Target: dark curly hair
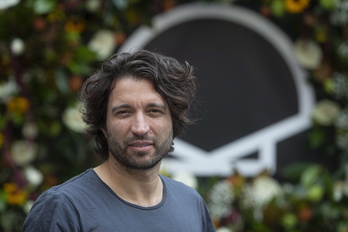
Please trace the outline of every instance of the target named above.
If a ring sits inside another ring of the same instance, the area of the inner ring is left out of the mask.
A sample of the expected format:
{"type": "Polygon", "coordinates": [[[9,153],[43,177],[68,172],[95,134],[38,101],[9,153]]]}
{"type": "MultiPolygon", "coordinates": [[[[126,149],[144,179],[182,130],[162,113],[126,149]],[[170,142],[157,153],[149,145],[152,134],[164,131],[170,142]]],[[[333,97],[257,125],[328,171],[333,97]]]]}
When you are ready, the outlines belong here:
{"type": "Polygon", "coordinates": [[[186,62],[181,64],[176,59],[152,52],[143,50],[132,53],[123,53],[114,55],[102,63],[95,73],[89,78],[85,82],[79,94],[79,97],[85,105],[82,113],[84,122],[89,126],[85,134],[94,138],[96,145],[94,148],[95,152],[104,159],[108,159],[109,151],[107,141],[100,128],[105,128],[106,124],[106,115],[109,95],[112,89],[113,84],[116,79],[129,76],[131,78],[140,79],[144,78],[150,80],[153,84],[156,90],[166,101],[170,109],[173,121],[173,138],[185,131],[187,125],[192,124],[193,120],[188,116],[188,112],[190,105],[194,98],[198,83],[197,79],[193,74],[193,67],[186,62]]]}

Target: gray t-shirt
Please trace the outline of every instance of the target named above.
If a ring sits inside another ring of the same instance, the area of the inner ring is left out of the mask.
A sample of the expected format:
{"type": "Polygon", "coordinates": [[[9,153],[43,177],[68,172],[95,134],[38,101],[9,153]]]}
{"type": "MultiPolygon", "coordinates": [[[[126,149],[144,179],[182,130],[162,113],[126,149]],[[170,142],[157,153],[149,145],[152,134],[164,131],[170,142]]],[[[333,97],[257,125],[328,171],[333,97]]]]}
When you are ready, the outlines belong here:
{"type": "Polygon", "coordinates": [[[181,183],[160,175],[164,189],[163,199],[158,205],[150,207],[142,207],[125,201],[118,197],[97,175],[93,169],[89,169],[84,172],[72,178],[63,184],[53,187],[45,192],[37,199],[27,217],[23,227],[23,232],[35,232],[46,231],[82,232],[95,231],[106,232],[110,231],[121,232],[158,232],[162,231],[169,232],[214,232],[215,230],[206,205],[200,195],[193,189],[181,183]]]}

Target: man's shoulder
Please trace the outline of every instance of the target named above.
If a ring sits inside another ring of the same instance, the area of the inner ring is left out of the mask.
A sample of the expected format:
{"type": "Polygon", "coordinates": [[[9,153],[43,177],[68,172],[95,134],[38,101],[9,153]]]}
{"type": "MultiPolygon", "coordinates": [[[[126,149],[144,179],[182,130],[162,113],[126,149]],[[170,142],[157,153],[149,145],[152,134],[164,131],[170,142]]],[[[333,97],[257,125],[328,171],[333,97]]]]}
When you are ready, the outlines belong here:
{"type": "Polygon", "coordinates": [[[196,197],[200,197],[200,196],[196,190],[194,188],[190,187],[183,183],[165,176],[161,175],[160,176],[162,180],[169,192],[174,192],[177,194],[182,194],[188,196],[196,197]]]}
{"type": "Polygon", "coordinates": [[[59,196],[72,196],[78,194],[80,194],[82,190],[87,190],[91,188],[89,187],[99,180],[95,174],[94,174],[92,169],[89,169],[73,177],[61,184],[52,187],[44,192],[45,195],[54,196],[58,197],[59,196]]]}
{"type": "Polygon", "coordinates": [[[81,196],[81,191],[78,191],[78,189],[81,184],[79,183],[81,179],[89,173],[87,171],[72,178],[60,185],[52,187],[41,194],[35,202],[30,211],[24,223],[23,227],[23,231],[78,231],[74,228],[78,228],[78,217],[79,213],[77,212],[76,203],[79,198],[78,197],[79,193],[81,196]]]}
{"type": "Polygon", "coordinates": [[[67,209],[72,209],[83,204],[88,198],[95,198],[95,192],[90,189],[102,189],[95,185],[96,182],[98,185],[98,178],[92,169],[85,170],[86,171],[75,176],[63,183],[59,185],[50,188],[42,193],[34,203],[33,207],[36,211],[45,212],[49,209],[51,211],[63,211],[67,209]]]}

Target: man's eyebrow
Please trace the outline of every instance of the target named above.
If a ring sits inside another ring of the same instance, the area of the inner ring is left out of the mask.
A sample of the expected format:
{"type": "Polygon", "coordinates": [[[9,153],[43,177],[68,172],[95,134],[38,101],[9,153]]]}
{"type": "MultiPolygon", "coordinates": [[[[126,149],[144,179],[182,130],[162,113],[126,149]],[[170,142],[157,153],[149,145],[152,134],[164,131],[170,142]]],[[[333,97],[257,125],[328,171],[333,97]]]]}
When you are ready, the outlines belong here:
{"type": "Polygon", "coordinates": [[[123,109],[128,109],[132,108],[131,105],[127,104],[119,104],[121,105],[114,106],[111,111],[113,113],[114,113],[118,110],[123,109]]]}
{"type": "MultiPolygon", "coordinates": [[[[121,105],[114,106],[111,111],[113,113],[114,113],[119,110],[122,109],[131,109],[132,107],[131,105],[127,104],[119,104],[121,105]]],[[[157,103],[149,103],[148,105],[147,103],[147,108],[160,108],[165,111],[167,110],[167,109],[166,105],[157,103]]]]}
{"type": "Polygon", "coordinates": [[[151,103],[147,104],[147,107],[152,108],[161,108],[163,110],[167,110],[167,109],[166,105],[157,103],[151,103]]]}

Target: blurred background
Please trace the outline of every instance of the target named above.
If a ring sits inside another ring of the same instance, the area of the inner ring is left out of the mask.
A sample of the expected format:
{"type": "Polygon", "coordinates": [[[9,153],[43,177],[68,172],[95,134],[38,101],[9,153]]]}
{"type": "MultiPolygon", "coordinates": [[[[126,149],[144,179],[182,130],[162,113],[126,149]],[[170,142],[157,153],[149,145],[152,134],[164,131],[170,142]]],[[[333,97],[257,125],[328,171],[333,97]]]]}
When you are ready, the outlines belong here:
{"type": "MultiPolygon", "coordinates": [[[[290,232],[311,231],[325,231],[348,232],[348,0],[222,0],[218,1],[142,0],[114,0],[110,1],[92,0],[0,0],[0,147],[1,151],[0,168],[0,231],[21,231],[25,217],[36,198],[45,190],[64,181],[88,168],[96,166],[100,161],[92,152],[93,143],[82,134],[86,127],[81,118],[77,94],[83,83],[93,72],[99,63],[115,53],[134,43],[134,34],[145,26],[150,30],[155,27],[153,17],[170,14],[178,8],[182,9],[194,3],[202,5],[215,4],[219,7],[248,10],[283,33],[291,46],[292,58],[305,74],[302,84],[310,86],[314,95],[314,103],[307,116],[309,125],[300,135],[278,145],[278,151],[282,154],[276,161],[276,172],[266,167],[248,175],[235,169],[220,175],[213,172],[191,172],[187,169],[176,172],[168,167],[163,168],[162,173],[196,188],[206,201],[218,230],[236,232],[248,231],[259,232],[284,231],[290,232]]],[[[234,36],[225,31],[220,31],[210,24],[199,23],[194,25],[200,28],[200,35],[208,40],[200,50],[180,53],[175,52],[181,49],[186,52],[196,44],[194,40],[187,41],[179,40],[169,46],[167,40],[156,38],[138,47],[161,51],[180,59],[189,59],[197,66],[198,78],[206,73],[202,71],[215,57],[205,57],[207,53],[221,49],[215,39],[225,37],[230,39],[230,46],[225,48],[247,62],[247,69],[257,70],[259,64],[268,59],[274,69],[267,72],[285,75],[273,53],[248,52],[248,56],[244,57],[243,50],[234,53],[238,47],[233,41],[234,36]]],[[[218,130],[207,132],[212,122],[220,119],[209,118],[212,111],[208,103],[207,108],[199,108],[202,120],[180,139],[203,149],[203,155],[224,144],[212,144],[204,137],[204,133],[211,133],[211,137],[220,136],[218,141],[224,143],[241,138],[244,133],[231,136],[228,132],[241,125],[247,114],[233,119],[218,130]],[[230,128],[226,133],[222,133],[224,127],[230,128]]],[[[213,106],[219,100],[216,91],[239,91],[224,88],[230,79],[216,80],[218,88],[210,92],[212,84],[202,79],[203,85],[198,94],[201,106],[212,95],[213,106]]],[[[291,94],[293,82],[282,78],[280,84],[285,82],[290,88],[279,89],[266,81],[255,79],[257,86],[272,86],[271,91],[291,94]]],[[[260,97],[250,92],[248,103],[239,104],[246,109],[259,106],[260,97]]],[[[277,108],[272,110],[267,109],[260,125],[272,124],[266,120],[280,113],[277,108]]],[[[290,101],[288,109],[291,115],[299,109],[290,101]]],[[[225,62],[239,59],[224,54],[225,62]]],[[[191,161],[200,167],[200,158],[191,161]]],[[[254,158],[259,155],[251,152],[248,157],[254,158]]],[[[258,114],[250,117],[258,121],[258,114]]],[[[275,99],[271,95],[267,102],[275,99]]]]}

